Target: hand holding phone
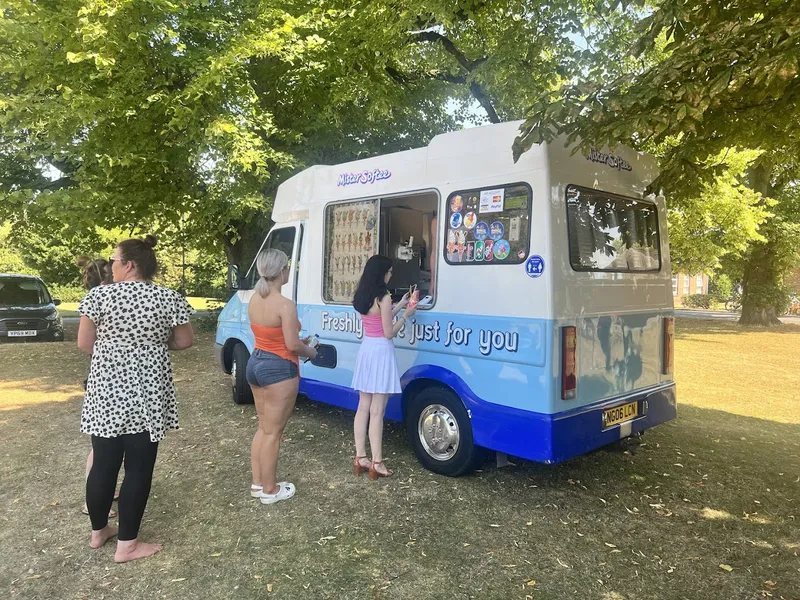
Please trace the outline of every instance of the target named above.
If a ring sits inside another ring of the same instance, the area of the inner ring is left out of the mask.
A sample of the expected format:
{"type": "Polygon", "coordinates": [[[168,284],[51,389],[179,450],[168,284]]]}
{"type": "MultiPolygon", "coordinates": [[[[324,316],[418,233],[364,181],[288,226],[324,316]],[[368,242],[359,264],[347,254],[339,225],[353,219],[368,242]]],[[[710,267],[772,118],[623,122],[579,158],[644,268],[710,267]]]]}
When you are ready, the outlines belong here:
{"type": "Polygon", "coordinates": [[[412,285],[409,291],[410,299],[408,303],[408,307],[411,308],[415,307],[419,301],[419,291],[416,285],[412,285]]]}

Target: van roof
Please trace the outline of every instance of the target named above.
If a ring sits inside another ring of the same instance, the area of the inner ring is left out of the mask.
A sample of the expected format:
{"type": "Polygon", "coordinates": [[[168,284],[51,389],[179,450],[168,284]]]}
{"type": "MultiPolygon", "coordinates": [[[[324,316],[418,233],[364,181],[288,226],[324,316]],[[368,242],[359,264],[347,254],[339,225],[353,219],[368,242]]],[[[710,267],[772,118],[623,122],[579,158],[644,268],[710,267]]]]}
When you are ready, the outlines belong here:
{"type": "MultiPolygon", "coordinates": [[[[564,137],[549,144],[535,145],[514,163],[511,145],[518,134],[522,120],[465,129],[435,136],[426,147],[408,150],[335,165],[315,165],[300,172],[283,182],[279,187],[274,204],[272,218],[275,223],[306,219],[311,206],[341,200],[384,196],[436,187],[452,182],[462,189],[472,180],[496,178],[498,183],[514,180],[514,174],[549,168],[552,160],[569,163],[572,170],[596,172],[606,154],[595,153],[592,158],[580,153],[571,154],[572,148],[566,146],[564,137]]],[[[657,169],[653,158],[624,147],[616,147],[611,156],[620,158],[634,169],[619,170],[619,175],[633,188],[641,189],[653,179],[657,169]]]]}
{"type": "Polygon", "coordinates": [[[13,278],[16,279],[26,279],[33,280],[42,281],[40,277],[34,275],[24,274],[0,273],[0,278],[9,279],[13,278]]]}

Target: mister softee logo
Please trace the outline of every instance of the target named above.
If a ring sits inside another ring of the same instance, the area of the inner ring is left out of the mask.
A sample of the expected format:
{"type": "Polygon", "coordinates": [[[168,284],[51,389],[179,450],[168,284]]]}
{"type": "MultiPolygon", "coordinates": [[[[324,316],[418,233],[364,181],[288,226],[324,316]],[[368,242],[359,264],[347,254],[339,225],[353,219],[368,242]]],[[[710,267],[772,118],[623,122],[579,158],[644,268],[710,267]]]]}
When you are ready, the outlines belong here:
{"type": "Polygon", "coordinates": [[[605,164],[620,171],[632,171],[632,165],[622,158],[612,153],[607,153],[601,152],[592,147],[586,157],[588,161],[605,164]]]}
{"type": "Polygon", "coordinates": [[[347,173],[343,173],[338,176],[337,186],[344,186],[356,184],[371,184],[381,180],[387,179],[391,177],[391,171],[384,169],[375,169],[373,170],[364,170],[363,172],[347,173]]]}

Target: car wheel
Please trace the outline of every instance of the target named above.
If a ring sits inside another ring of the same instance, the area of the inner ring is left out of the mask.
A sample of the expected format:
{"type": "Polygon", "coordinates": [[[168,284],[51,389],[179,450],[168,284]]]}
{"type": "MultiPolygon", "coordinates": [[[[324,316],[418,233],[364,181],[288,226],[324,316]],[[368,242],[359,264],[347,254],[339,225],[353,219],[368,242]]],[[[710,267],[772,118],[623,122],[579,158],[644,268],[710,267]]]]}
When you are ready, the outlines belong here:
{"type": "Polygon", "coordinates": [[[254,402],[251,388],[246,379],[246,373],[247,363],[249,359],[249,353],[247,349],[243,344],[239,343],[234,347],[232,355],[231,372],[232,395],[233,401],[236,405],[251,404],[254,402]]]}
{"type": "Polygon", "coordinates": [[[439,474],[455,477],[471,472],[478,466],[485,452],[474,444],[470,418],[460,398],[452,391],[443,387],[432,386],[423,389],[410,399],[406,417],[406,425],[410,443],[420,463],[427,469],[439,474]]]}

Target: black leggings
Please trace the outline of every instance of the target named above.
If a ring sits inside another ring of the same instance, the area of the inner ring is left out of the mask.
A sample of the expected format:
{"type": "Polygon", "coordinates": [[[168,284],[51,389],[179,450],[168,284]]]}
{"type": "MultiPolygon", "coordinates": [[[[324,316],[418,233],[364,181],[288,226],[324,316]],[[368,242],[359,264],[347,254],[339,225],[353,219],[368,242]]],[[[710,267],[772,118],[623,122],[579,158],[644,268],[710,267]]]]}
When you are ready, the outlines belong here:
{"type": "Polygon", "coordinates": [[[113,500],[118,474],[124,458],[125,474],[120,492],[118,511],[119,515],[119,527],[118,540],[127,541],[136,539],[150,492],[154,467],[157,455],[158,443],[151,442],[149,431],[140,433],[123,435],[113,438],[91,437],[94,454],[93,464],[86,482],[86,500],[93,530],[97,531],[107,526],[109,513],[113,500]]]}

